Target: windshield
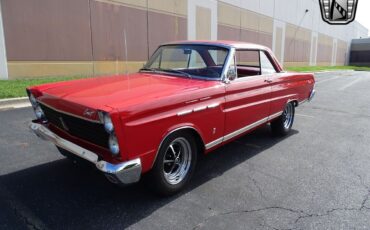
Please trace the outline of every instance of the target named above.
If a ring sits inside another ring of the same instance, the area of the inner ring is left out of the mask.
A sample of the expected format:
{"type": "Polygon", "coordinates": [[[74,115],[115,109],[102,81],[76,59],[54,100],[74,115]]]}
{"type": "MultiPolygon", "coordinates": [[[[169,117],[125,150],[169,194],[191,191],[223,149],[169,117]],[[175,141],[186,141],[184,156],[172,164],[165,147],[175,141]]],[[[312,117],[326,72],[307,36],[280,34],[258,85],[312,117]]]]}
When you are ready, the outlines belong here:
{"type": "Polygon", "coordinates": [[[168,45],[164,46],[161,46],[153,55],[141,71],[148,71],[162,73],[168,73],[172,75],[178,75],[191,78],[216,79],[220,79],[222,74],[223,69],[229,50],[225,48],[215,46],[203,45],[168,45]]]}

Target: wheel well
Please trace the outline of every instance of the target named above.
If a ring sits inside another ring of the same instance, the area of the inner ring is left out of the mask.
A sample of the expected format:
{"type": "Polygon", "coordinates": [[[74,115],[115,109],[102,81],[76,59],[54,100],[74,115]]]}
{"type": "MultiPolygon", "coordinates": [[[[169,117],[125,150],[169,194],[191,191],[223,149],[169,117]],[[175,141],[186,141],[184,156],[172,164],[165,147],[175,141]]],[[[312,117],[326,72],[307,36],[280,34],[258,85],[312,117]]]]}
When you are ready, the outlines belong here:
{"type": "Polygon", "coordinates": [[[205,145],[200,135],[195,129],[191,128],[186,128],[181,130],[184,131],[191,133],[191,134],[194,138],[196,142],[199,152],[199,154],[203,154],[205,150],[205,145]]]}
{"type": "Polygon", "coordinates": [[[296,107],[298,107],[299,103],[298,100],[291,100],[293,101],[289,101],[289,103],[294,103],[292,104],[296,107]]]}

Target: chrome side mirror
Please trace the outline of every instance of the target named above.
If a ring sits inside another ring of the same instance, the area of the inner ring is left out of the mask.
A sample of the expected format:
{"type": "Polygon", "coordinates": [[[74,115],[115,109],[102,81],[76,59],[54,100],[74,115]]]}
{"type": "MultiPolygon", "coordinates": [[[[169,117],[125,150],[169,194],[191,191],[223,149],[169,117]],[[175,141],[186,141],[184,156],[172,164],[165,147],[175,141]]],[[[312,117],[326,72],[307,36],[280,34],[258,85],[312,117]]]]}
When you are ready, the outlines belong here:
{"type": "Polygon", "coordinates": [[[227,72],[227,79],[230,81],[232,81],[236,79],[237,77],[236,67],[233,65],[231,66],[230,66],[228,71],[227,72]]]}

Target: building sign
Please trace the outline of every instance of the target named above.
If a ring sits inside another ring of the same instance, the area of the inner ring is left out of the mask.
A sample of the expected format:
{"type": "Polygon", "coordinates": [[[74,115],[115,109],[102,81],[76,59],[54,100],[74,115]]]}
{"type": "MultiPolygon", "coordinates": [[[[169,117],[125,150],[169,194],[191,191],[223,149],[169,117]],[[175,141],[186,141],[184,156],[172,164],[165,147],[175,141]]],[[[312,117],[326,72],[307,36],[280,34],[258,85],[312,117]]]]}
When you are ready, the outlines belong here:
{"type": "Polygon", "coordinates": [[[344,25],[353,22],[355,19],[356,11],[358,3],[358,0],[319,0],[323,20],[328,23],[334,25],[344,25]]]}

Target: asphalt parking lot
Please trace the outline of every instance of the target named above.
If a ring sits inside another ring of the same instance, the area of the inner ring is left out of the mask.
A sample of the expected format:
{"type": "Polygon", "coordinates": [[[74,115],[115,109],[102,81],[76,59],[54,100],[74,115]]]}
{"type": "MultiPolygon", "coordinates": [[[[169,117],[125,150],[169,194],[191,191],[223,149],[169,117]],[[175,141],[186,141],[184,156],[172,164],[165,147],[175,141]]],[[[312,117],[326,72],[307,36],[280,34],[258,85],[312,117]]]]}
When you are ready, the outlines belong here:
{"type": "Polygon", "coordinates": [[[60,156],[54,146],[40,140],[28,131],[27,124],[34,116],[30,108],[4,111],[0,112],[0,229],[203,229],[370,229],[370,72],[343,72],[341,73],[325,73],[317,75],[316,96],[314,100],[298,108],[292,134],[285,138],[272,137],[267,126],[219,149],[199,162],[197,171],[188,189],[181,194],[168,198],[158,198],[149,191],[142,182],[125,188],[119,188],[112,185],[95,170],[83,165],[76,165],[60,156]]]}

